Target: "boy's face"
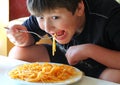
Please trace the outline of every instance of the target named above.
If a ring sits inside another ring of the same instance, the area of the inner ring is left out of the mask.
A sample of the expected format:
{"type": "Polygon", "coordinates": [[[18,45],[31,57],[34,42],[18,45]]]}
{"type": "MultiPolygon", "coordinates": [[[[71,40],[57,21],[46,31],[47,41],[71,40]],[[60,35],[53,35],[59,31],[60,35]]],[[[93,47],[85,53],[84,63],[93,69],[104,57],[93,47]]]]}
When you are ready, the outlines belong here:
{"type": "Polygon", "coordinates": [[[71,39],[78,29],[81,29],[81,15],[80,17],[78,13],[75,13],[74,16],[71,12],[64,8],[60,8],[50,11],[46,11],[38,17],[37,16],[37,20],[39,24],[40,28],[51,35],[57,34],[56,35],[56,41],[61,44],[67,44],[71,39]]]}

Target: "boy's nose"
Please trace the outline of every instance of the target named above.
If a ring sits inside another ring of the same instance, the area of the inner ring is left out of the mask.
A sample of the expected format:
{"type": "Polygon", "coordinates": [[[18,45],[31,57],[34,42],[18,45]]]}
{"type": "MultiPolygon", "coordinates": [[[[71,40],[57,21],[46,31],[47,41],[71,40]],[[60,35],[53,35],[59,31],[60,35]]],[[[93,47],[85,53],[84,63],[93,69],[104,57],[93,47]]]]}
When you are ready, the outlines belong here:
{"type": "Polygon", "coordinates": [[[44,31],[48,33],[53,30],[54,27],[53,26],[51,22],[45,22],[44,25],[44,31]]]}

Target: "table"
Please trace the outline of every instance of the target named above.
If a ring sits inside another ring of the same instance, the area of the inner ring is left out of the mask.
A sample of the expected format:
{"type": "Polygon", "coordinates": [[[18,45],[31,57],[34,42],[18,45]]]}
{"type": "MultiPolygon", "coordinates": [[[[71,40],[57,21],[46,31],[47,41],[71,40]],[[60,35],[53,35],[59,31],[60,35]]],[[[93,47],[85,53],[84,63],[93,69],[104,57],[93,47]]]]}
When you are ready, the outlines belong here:
{"type": "MultiPolygon", "coordinates": [[[[9,70],[13,67],[20,64],[27,63],[29,63],[24,61],[23,61],[9,58],[5,56],[0,56],[0,81],[1,85],[17,85],[13,83],[15,82],[10,81],[7,77],[6,79],[6,74],[8,71],[9,70]]],[[[98,79],[86,76],[83,76],[83,77],[80,81],[73,85],[120,85],[120,84],[115,83],[111,82],[98,79]]]]}

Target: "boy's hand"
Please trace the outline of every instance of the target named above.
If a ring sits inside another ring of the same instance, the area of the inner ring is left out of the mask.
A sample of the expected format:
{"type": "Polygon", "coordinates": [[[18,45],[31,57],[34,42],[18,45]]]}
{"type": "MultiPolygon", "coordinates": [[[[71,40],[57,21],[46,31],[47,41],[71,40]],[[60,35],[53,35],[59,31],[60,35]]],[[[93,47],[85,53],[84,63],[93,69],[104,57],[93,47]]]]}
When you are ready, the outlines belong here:
{"type": "Polygon", "coordinates": [[[18,32],[21,30],[27,30],[25,26],[19,25],[15,25],[8,27],[9,29],[7,31],[7,36],[12,43],[17,46],[25,46],[27,42],[27,41],[29,38],[29,34],[28,33],[18,32]]]}
{"type": "Polygon", "coordinates": [[[86,44],[82,44],[84,45],[80,45],[72,46],[68,49],[66,53],[66,57],[69,63],[69,64],[74,65],[83,60],[87,59],[88,58],[87,54],[86,50],[87,52],[87,49],[86,44]]]}

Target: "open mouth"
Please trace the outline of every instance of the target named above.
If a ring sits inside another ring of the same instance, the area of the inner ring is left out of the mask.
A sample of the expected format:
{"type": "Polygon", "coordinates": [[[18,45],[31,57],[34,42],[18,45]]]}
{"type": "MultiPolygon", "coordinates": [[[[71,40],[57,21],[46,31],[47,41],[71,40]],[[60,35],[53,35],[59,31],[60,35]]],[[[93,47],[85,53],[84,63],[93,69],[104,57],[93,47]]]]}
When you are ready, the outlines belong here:
{"type": "Polygon", "coordinates": [[[57,40],[61,40],[65,38],[65,31],[63,29],[62,31],[56,32],[56,38],[57,40]]]}

